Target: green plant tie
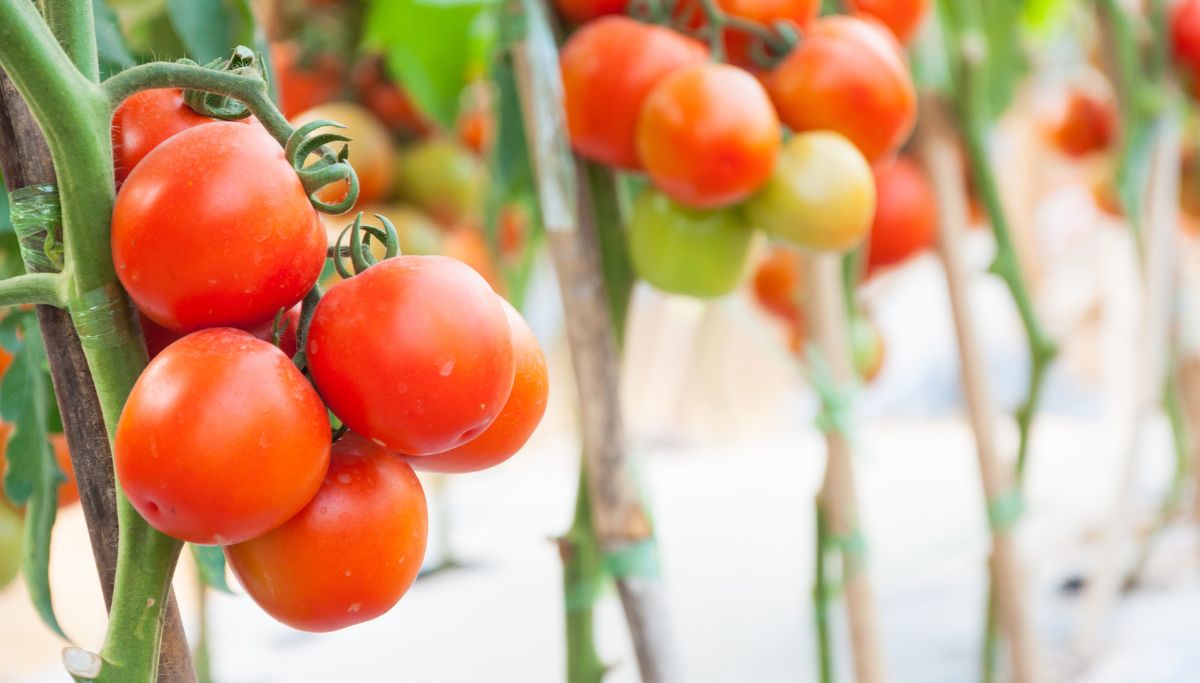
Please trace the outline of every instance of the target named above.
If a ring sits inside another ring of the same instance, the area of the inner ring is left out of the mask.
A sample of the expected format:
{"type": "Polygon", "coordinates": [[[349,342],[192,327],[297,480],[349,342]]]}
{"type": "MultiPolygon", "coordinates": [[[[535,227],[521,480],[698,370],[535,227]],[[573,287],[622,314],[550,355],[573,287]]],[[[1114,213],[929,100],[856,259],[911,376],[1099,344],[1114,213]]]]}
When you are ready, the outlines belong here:
{"type": "Polygon", "coordinates": [[[36,184],[13,190],[10,195],[10,209],[12,225],[18,240],[22,258],[29,272],[61,272],[63,268],[63,249],[61,239],[61,210],[56,186],[51,184],[36,184]]]}
{"type": "Polygon", "coordinates": [[[1004,493],[989,500],[987,507],[988,522],[994,534],[1001,534],[1009,532],[1015,525],[1024,512],[1025,508],[1024,499],[1020,491],[1014,487],[1004,493]]]}
{"type": "Polygon", "coordinates": [[[852,446],[857,442],[857,421],[854,406],[857,390],[854,385],[840,385],[834,377],[831,367],[823,353],[814,347],[809,349],[807,363],[803,365],[802,370],[816,393],[820,404],[820,409],[814,421],[817,428],[826,433],[838,433],[851,442],[852,446]]]}
{"type": "Polygon", "coordinates": [[[660,566],[656,540],[652,538],[628,544],[604,553],[604,563],[606,571],[615,578],[636,577],[645,577],[650,578],[660,576],[660,566]]]}
{"type": "Polygon", "coordinates": [[[129,342],[132,338],[131,332],[136,326],[133,305],[116,283],[84,293],[70,302],[68,307],[79,337],[85,347],[110,348],[129,342]]]}

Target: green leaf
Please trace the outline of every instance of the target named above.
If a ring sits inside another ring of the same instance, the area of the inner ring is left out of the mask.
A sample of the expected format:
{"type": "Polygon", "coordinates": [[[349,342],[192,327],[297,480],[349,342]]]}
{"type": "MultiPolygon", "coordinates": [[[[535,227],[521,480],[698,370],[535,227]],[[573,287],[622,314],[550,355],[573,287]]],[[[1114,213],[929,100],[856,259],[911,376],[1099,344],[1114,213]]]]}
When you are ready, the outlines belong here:
{"type": "Polygon", "coordinates": [[[242,0],[167,0],[166,9],[170,23],[190,57],[201,63],[228,56],[234,47],[240,44],[252,44],[254,27],[251,13],[246,2],[242,0]]]}
{"type": "Polygon", "coordinates": [[[363,41],[365,47],[383,54],[389,71],[405,88],[422,110],[446,127],[452,127],[458,110],[460,94],[468,81],[486,70],[486,60],[496,39],[494,0],[370,0],[365,19],[363,41]]]}
{"type": "Polygon", "coordinates": [[[95,29],[101,77],[106,78],[120,71],[135,65],[137,61],[129,50],[114,11],[104,0],[93,0],[93,9],[95,29]]]}
{"type": "Polygon", "coordinates": [[[190,549],[201,580],[206,586],[225,593],[232,594],[226,578],[226,564],[223,551],[220,547],[189,544],[190,549]]]}
{"type": "Polygon", "coordinates": [[[57,489],[64,476],[58,466],[47,438],[48,415],[47,406],[51,389],[44,368],[46,361],[42,339],[36,316],[20,313],[22,339],[13,360],[0,385],[0,417],[11,424],[14,430],[6,448],[7,466],[4,478],[4,494],[16,505],[26,505],[26,521],[22,565],[22,570],[32,602],[45,623],[60,636],[66,637],[54,614],[49,582],[50,537],[57,511],[57,489]]]}

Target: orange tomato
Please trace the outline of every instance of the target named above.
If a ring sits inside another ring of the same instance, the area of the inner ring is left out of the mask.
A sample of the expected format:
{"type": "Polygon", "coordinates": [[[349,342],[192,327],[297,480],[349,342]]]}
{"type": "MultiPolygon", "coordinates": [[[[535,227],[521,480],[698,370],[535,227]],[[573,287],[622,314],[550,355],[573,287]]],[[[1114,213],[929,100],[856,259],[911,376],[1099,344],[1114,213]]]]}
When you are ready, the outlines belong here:
{"type": "Polygon", "coordinates": [[[759,304],[769,313],[785,321],[797,322],[803,320],[803,273],[800,255],[795,250],[782,246],[772,246],[767,255],[757,266],[753,280],[753,290],[759,304]]]}
{"type": "Polygon", "coordinates": [[[1114,102],[1076,87],[1068,93],[1061,112],[1057,118],[1049,124],[1047,132],[1054,146],[1065,155],[1076,158],[1108,149],[1116,138],[1117,114],[1114,102]]]}
{"type": "Polygon", "coordinates": [[[602,16],[624,14],[628,0],[555,0],[555,5],[560,15],[571,23],[582,24],[602,16]]]}
{"type": "Polygon", "coordinates": [[[903,262],[932,245],[936,239],[937,222],[936,201],[932,188],[921,167],[909,158],[902,157],[877,167],[874,172],[876,191],[876,209],[870,233],[867,267],[868,273],[903,262]]]}
{"type": "Polygon", "coordinates": [[[849,5],[855,12],[874,18],[886,26],[900,42],[906,43],[913,38],[928,12],[930,4],[929,0],[850,0],[849,5]]]}

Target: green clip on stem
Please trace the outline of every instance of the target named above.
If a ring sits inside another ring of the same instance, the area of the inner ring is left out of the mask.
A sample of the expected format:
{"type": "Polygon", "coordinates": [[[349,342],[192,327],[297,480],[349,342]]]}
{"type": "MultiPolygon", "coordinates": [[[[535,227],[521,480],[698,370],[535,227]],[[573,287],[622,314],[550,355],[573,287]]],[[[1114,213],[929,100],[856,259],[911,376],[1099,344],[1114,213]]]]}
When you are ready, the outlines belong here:
{"type": "Polygon", "coordinates": [[[63,248],[61,236],[61,212],[56,185],[38,184],[15,189],[10,195],[11,221],[18,240],[23,260],[30,272],[61,272],[63,268],[63,248]]]}

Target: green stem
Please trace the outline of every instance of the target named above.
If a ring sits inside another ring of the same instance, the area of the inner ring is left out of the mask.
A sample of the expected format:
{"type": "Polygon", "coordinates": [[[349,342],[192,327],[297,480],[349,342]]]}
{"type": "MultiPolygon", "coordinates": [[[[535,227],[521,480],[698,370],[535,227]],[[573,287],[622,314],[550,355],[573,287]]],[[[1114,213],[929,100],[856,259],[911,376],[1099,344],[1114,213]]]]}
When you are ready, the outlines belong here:
{"type": "Polygon", "coordinates": [[[601,551],[592,523],[586,472],[582,459],[574,517],[571,528],[560,542],[564,568],[563,580],[567,650],[567,683],[599,683],[607,670],[596,651],[594,629],[594,605],[600,588],[606,579],[601,551]]]}
{"type": "Polygon", "coordinates": [[[24,304],[37,304],[63,307],[65,302],[64,286],[67,281],[58,273],[28,273],[0,280],[0,307],[24,304]]]}
{"type": "Polygon", "coordinates": [[[830,602],[831,586],[827,575],[828,553],[830,542],[830,533],[824,510],[818,499],[815,505],[816,532],[814,585],[813,590],[814,616],[818,654],[818,680],[822,683],[832,683],[834,679],[830,614],[830,602]]]}
{"type": "Polygon", "coordinates": [[[211,660],[209,642],[209,617],[208,619],[210,589],[202,576],[198,576],[197,585],[198,603],[197,607],[198,617],[197,635],[194,656],[194,661],[197,677],[197,683],[212,683],[211,660]]]}
{"type": "Polygon", "coordinates": [[[93,82],[99,80],[99,71],[97,45],[94,30],[93,6],[91,0],[43,0],[41,4],[43,15],[48,25],[66,53],[84,77],[93,82]]]}

